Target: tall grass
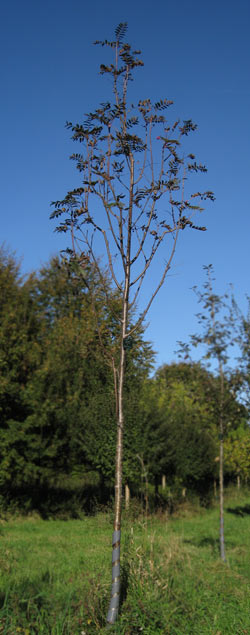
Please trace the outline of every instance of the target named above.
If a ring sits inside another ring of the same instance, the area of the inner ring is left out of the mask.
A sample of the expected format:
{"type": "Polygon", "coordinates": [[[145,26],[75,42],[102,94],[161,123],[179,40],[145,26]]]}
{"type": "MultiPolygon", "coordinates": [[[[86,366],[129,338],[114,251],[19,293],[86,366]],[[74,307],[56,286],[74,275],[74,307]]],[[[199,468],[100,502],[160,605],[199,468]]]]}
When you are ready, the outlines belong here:
{"type": "MultiPolygon", "coordinates": [[[[250,494],[237,500],[232,497],[226,501],[225,528],[228,561],[226,565],[219,560],[219,526],[218,509],[206,510],[191,509],[187,506],[180,509],[176,518],[168,519],[164,515],[125,521],[123,530],[122,603],[119,620],[112,630],[116,635],[154,634],[189,635],[250,635],[250,494]]],[[[112,528],[110,515],[99,514],[82,520],[45,521],[37,517],[11,519],[0,523],[0,634],[14,634],[89,635],[106,632],[105,620],[110,590],[110,545],[112,528]]]]}

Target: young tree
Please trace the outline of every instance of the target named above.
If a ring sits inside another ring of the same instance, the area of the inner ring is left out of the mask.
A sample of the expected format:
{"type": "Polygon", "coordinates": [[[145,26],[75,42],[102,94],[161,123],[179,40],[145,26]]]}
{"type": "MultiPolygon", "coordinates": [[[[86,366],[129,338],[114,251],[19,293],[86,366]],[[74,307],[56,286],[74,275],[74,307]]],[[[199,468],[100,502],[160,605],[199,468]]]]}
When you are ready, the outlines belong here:
{"type": "MultiPolygon", "coordinates": [[[[198,302],[202,304],[203,310],[197,314],[198,322],[202,328],[201,334],[191,335],[191,342],[194,347],[201,345],[205,348],[203,360],[209,366],[209,360],[213,361],[217,367],[219,382],[218,409],[215,413],[218,425],[219,441],[219,481],[220,503],[220,553],[222,561],[226,561],[224,531],[224,438],[227,425],[231,423],[228,416],[228,409],[229,403],[226,391],[226,385],[227,365],[230,355],[230,348],[235,344],[234,331],[234,323],[231,308],[227,294],[220,296],[214,293],[214,288],[213,265],[203,266],[207,276],[207,279],[203,286],[204,291],[199,291],[196,286],[193,289],[197,296],[198,302]]],[[[189,345],[180,343],[184,353],[188,356],[189,352],[189,345]]]]}
{"type": "Polygon", "coordinates": [[[98,235],[103,241],[111,278],[121,297],[120,311],[116,316],[120,324],[119,347],[114,347],[114,354],[110,358],[115,383],[117,426],[114,529],[112,542],[113,546],[112,589],[107,621],[113,625],[118,614],[120,590],[120,549],[122,494],[122,464],[124,417],[123,403],[124,383],[126,368],[126,352],[133,344],[134,334],[140,327],[156,295],[162,286],[172,263],[180,231],[189,228],[204,230],[193,223],[193,214],[203,208],[194,204],[196,200],[214,199],[211,191],[188,193],[184,187],[188,174],[207,171],[205,167],[197,162],[194,155],[186,152],[186,136],[197,128],[191,120],[175,120],[170,125],[165,113],[173,102],[165,99],[153,103],[148,97],[138,101],[137,106],[128,102],[128,87],[136,70],[143,66],[139,50],[133,50],[125,40],[127,23],[120,23],[116,29],[114,41],[95,42],[112,50],[113,60],[108,64],[101,64],[100,72],[107,75],[113,83],[110,101],[103,102],[79,124],[67,123],[67,127],[73,132],[73,139],[81,144],[84,151],[71,155],[82,177],[82,183],[80,187],[68,192],[63,200],[54,202],[53,218],[62,218],[57,228],[59,232],[70,232],[72,244],[67,251],[70,259],[77,265],[83,276],[86,263],[91,261],[106,287],[97,253],[101,253],[100,241],[96,240],[98,235]],[[157,271],[157,281],[140,314],[131,328],[128,315],[136,306],[144,281],[158,254],[162,259],[162,268],[157,271]]]}

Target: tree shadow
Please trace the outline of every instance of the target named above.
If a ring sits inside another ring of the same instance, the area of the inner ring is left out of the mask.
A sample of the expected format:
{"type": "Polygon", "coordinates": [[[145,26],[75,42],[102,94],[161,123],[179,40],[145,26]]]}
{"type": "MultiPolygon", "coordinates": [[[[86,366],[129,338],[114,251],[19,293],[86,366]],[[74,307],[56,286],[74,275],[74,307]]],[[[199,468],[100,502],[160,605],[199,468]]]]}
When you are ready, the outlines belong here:
{"type": "Polygon", "coordinates": [[[184,542],[191,545],[199,548],[206,547],[211,547],[212,551],[214,554],[218,554],[220,550],[220,543],[218,538],[214,538],[209,536],[207,537],[202,538],[199,540],[196,539],[192,540],[184,540],[184,542]]]}
{"type": "MultiPolygon", "coordinates": [[[[219,556],[217,555],[220,554],[220,542],[219,538],[215,538],[210,536],[206,536],[208,537],[204,537],[199,540],[184,540],[184,543],[186,543],[194,546],[200,548],[206,547],[210,547],[212,552],[215,556],[219,556]]],[[[230,540],[226,540],[226,547],[232,548],[235,546],[234,542],[230,540]]]]}
{"type": "Polygon", "coordinates": [[[129,580],[130,569],[128,565],[123,563],[123,565],[121,565],[121,579],[120,598],[120,606],[121,608],[123,604],[126,600],[128,592],[129,580]]]}
{"type": "Polygon", "coordinates": [[[248,505],[233,507],[235,508],[227,508],[226,511],[235,515],[243,517],[250,514],[250,504],[246,504],[248,505]]]}

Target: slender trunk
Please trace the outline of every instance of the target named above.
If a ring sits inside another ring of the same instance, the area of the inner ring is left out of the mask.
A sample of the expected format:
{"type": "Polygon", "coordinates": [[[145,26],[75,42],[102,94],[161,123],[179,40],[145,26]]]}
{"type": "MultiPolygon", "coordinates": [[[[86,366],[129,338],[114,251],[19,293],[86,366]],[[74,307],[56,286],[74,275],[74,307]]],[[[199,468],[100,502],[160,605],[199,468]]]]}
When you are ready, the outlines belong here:
{"type": "Polygon", "coordinates": [[[145,507],[146,523],[147,523],[149,511],[149,496],[148,489],[149,491],[148,485],[147,472],[145,472],[145,507]]]}
{"type": "Polygon", "coordinates": [[[148,483],[147,472],[145,468],[145,465],[143,459],[140,455],[136,455],[139,460],[141,464],[141,475],[142,491],[145,503],[145,505],[146,521],[147,521],[149,509],[149,501],[148,490],[149,492],[148,483]],[[143,481],[145,481],[145,487],[143,487],[143,481]],[[144,494],[143,492],[144,489],[144,494]]]}
{"type": "Polygon", "coordinates": [[[237,488],[240,489],[240,476],[238,473],[237,478],[237,488]]]}
{"type": "Polygon", "coordinates": [[[121,524],[122,498],[122,467],[124,415],[123,412],[123,400],[125,369],[125,344],[127,332],[128,320],[128,313],[130,282],[131,256],[132,213],[133,209],[134,166],[134,160],[132,155],[130,155],[130,193],[128,223],[126,258],[124,288],[122,307],[121,338],[120,357],[118,377],[117,422],[116,456],[115,479],[114,528],[112,539],[112,579],[111,596],[107,618],[107,623],[111,625],[115,623],[118,616],[120,599],[121,583],[120,560],[121,524]]]}
{"type": "Polygon", "coordinates": [[[129,510],[130,502],[130,490],[128,485],[126,483],[125,485],[125,509],[128,510],[129,510]]]}
{"type": "Polygon", "coordinates": [[[226,559],[225,551],[224,528],[224,432],[223,417],[224,395],[224,376],[223,371],[221,365],[220,368],[221,389],[220,402],[220,410],[219,433],[220,441],[219,464],[219,484],[220,506],[220,552],[221,558],[225,563],[226,559]]]}
{"type": "Polygon", "coordinates": [[[224,562],[226,559],[225,552],[224,529],[224,489],[223,466],[223,438],[221,438],[220,441],[220,462],[219,475],[220,497],[220,552],[221,558],[224,562]]]}
{"type": "Polygon", "coordinates": [[[214,481],[214,498],[217,499],[217,482],[215,478],[214,481]]]}
{"type": "Polygon", "coordinates": [[[162,475],[162,490],[165,490],[166,488],[166,475],[162,475]]]}
{"type": "MultiPolygon", "coordinates": [[[[120,551],[121,529],[122,488],[122,465],[123,443],[123,426],[124,422],[123,417],[123,395],[124,375],[125,361],[124,338],[124,333],[122,336],[122,342],[120,360],[118,391],[118,413],[117,430],[116,453],[115,482],[114,525],[114,529],[112,537],[112,579],[111,596],[107,619],[107,624],[114,624],[117,618],[119,609],[121,582],[120,569],[120,551]]],[[[123,322],[123,330],[125,326],[123,322]]]]}

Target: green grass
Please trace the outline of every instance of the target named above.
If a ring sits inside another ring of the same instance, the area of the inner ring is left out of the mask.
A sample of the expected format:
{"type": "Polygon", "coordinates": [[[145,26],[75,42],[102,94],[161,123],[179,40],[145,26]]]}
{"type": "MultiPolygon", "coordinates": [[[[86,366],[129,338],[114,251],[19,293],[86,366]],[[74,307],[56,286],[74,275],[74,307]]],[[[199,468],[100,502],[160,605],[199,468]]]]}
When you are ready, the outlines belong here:
{"type": "MultiPolygon", "coordinates": [[[[163,516],[148,519],[124,520],[123,537],[123,601],[118,622],[112,630],[116,635],[134,635],[139,632],[148,635],[166,634],[175,635],[250,635],[250,496],[226,499],[225,525],[227,564],[220,562],[218,536],[218,508],[206,511],[191,508],[187,505],[179,511],[178,517],[170,520],[163,516]]],[[[39,517],[19,518],[0,522],[0,634],[43,635],[89,635],[106,632],[105,622],[110,590],[110,569],[112,525],[110,515],[101,514],[95,517],[65,521],[55,520],[43,521],[39,517]]]]}

